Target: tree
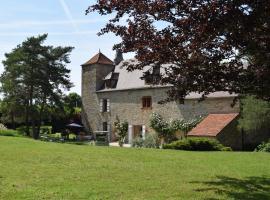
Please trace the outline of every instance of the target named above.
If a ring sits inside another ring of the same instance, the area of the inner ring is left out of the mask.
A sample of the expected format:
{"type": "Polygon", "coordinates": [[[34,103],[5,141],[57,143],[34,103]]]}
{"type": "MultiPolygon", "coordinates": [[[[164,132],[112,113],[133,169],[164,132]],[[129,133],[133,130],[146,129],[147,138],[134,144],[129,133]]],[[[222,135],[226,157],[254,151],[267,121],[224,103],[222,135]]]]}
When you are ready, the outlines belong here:
{"type": "Polygon", "coordinates": [[[248,96],[242,99],[241,100],[241,117],[239,120],[239,126],[241,129],[242,127],[245,132],[250,133],[255,133],[260,130],[266,130],[270,131],[270,104],[269,102],[258,99],[257,99],[253,96],[248,96]]]}
{"type": "Polygon", "coordinates": [[[65,95],[64,100],[65,106],[69,108],[69,110],[73,110],[71,112],[73,113],[75,110],[75,108],[80,108],[82,107],[82,103],[81,96],[78,94],[74,92],[71,92],[73,93],[69,93],[66,97],[65,95]]]}
{"type": "Polygon", "coordinates": [[[45,46],[43,44],[47,38],[47,34],[36,37],[31,37],[13,49],[11,53],[5,54],[6,58],[3,62],[5,68],[3,73],[1,76],[1,87],[4,97],[15,102],[19,100],[23,103],[25,112],[24,116],[25,116],[26,131],[29,136],[30,119],[31,120],[32,130],[34,138],[38,138],[41,123],[45,108],[59,103],[63,95],[63,90],[68,90],[73,86],[69,79],[70,70],[66,68],[66,64],[70,62],[69,55],[73,48],[71,47],[61,47],[45,46]]]}
{"type": "Polygon", "coordinates": [[[81,97],[80,95],[74,92],[64,95],[60,102],[56,105],[53,107],[51,107],[51,111],[52,127],[53,132],[60,132],[66,129],[67,122],[68,123],[76,123],[81,124],[81,108],[82,104],[81,97]]]}
{"type": "Polygon", "coordinates": [[[183,101],[185,96],[192,92],[200,92],[202,99],[209,93],[217,91],[250,95],[269,101],[270,97],[270,8],[269,0],[241,0],[219,1],[193,0],[189,1],[169,0],[138,0],[100,0],[86,10],[86,15],[90,12],[97,12],[102,15],[114,15],[98,35],[111,32],[121,37],[122,41],[114,46],[114,49],[120,49],[122,53],[135,52],[138,64],[125,63],[128,70],[141,69],[145,66],[150,65],[154,68],[165,68],[160,76],[161,84],[172,84],[173,86],[168,93],[168,100],[179,99],[183,101]]]}

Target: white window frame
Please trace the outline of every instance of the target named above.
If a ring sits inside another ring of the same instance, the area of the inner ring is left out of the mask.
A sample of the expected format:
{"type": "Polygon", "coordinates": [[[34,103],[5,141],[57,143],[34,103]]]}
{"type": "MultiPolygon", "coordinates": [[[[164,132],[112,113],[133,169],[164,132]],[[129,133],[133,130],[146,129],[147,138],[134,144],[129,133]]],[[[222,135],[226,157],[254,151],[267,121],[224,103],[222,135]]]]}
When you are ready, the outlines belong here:
{"type": "Polygon", "coordinates": [[[110,99],[102,99],[104,98],[100,99],[99,105],[100,107],[100,112],[102,113],[106,112],[110,112],[110,99]],[[104,108],[104,100],[105,102],[106,100],[107,104],[106,108],[104,108]]]}

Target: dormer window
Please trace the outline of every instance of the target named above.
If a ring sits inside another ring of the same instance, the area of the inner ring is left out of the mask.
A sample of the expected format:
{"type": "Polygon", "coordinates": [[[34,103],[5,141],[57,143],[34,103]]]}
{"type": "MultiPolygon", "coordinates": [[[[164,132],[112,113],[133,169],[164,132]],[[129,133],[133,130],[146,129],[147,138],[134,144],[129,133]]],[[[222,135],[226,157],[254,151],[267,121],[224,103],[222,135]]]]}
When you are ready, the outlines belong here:
{"type": "Polygon", "coordinates": [[[145,84],[159,84],[160,80],[160,67],[158,66],[154,66],[154,67],[146,72],[145,72],[144,76],[145,82],[145,84]]]}
{"type": "Polygon", "coordinates": [[[103,84],[105,84],[105,88],[109,89],[110,88],[116,88],[117,82],[118,82],[119,74],[120,73],[111,72],[111,73],[107,75],[104,79],[105,83],[103,84]]]}

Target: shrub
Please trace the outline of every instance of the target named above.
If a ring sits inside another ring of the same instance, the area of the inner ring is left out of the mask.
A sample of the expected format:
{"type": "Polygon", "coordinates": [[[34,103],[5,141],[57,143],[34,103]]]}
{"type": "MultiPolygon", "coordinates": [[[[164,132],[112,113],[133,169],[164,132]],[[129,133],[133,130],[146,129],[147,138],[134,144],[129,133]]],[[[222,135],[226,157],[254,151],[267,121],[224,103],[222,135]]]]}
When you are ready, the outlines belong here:
{"type": "Polygon", "coordinates": [[[258,146],[255,150],[255,151],[260,152],[270,152],[270,140],[267,142],[263,142],[262,144],[258,145],[258,146]]]}
{"type": "Polygon", "coordinates": [[[153,134],[149,133],[150,134],[146,134],[145,139],[143,142],[143,147],[146,148],[158,148],[159,146],[159,139],[157,134],[153,134]]]}
{"type": "Polygon", "coordinates": [[[165,121],[161,115],[153,112],[150,118],[150,127],[155,130],[158,134],[159,138],[163,138],[166,144],[167,143],[174,141],[175,141],[175,132],[178,131],[183,131],[185,135],[200,122],[203,118],[202,116],[198,116],[193,119],[187,120],[182,119],[180,120],[165,121]]]}
{"type": "Polygon", "coordinates": [[[159,146],[159,140],[157,134],[146,134],[145,139],[141,138],[142,137],[137,137],[132,140],[132,147],[139,148],[158,148],[159,146]]]}
{"type": "Polygon", "coordinates": [[[41,126],[40,129],[40,134],[44,134],[48,135],[52,133],[52,127],[50,126],[41,126]]]}
{"type": "Polygon", "coordinates": [[[15,130],[7,129],[9,130],[0,130],[0,136],[6,136],[17,137],[21,136],[19,132],[15,130]]]}
{"type": "Polygon", "coordinates": [[[116,132],[117,135],[119,140],[119,146],[122,147],[123,147],[123,145],[125,141],[126,137],[128,133],[128,122],[124,121],[126,122],[121,123],[118,117],[117,118],[115,123],[114,121],[114,125],[116,132]]]}
{"type": "Polygon", "coordinates": [[[133,139],[132,142],[132,147],[138,148],[142,148],[143,146],[144,141],[143,138],[139,137],[137,137],[133,139]]]}
{"type": "Polygon", "coordinates": [[[230,148],[225,147],[216,140],[215,139],[199,138],[189,138],[187,139],[179,140],[172,143],[163,145],[163,148],[166,149],[187,150],[194,151],[229,151],[232,149],[230,148]]]}

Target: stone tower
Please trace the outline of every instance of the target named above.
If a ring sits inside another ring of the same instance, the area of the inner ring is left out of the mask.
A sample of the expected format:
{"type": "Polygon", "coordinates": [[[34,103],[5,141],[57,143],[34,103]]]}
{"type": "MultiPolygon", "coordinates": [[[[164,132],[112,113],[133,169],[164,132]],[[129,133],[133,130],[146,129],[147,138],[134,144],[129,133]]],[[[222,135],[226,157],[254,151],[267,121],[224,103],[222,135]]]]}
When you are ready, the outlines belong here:
{"type": "Polygon", "coordinates": [[[83,123],[87,131],[90,132],[99,131],[102,126],[102,118],[99,107],[99,100],[96,91],[102,89],[104,82],[103,78],[111,72],[113,71],[114,67],[114,63],[108,58],[100,52],[97,54],[84,64],[82,64],[82,80],[81,84],[82,84],[81,90],[82,98],[82,117],[83,123]]]}

